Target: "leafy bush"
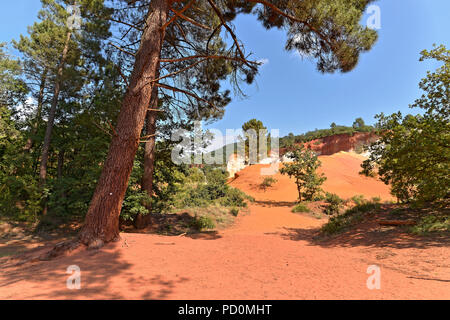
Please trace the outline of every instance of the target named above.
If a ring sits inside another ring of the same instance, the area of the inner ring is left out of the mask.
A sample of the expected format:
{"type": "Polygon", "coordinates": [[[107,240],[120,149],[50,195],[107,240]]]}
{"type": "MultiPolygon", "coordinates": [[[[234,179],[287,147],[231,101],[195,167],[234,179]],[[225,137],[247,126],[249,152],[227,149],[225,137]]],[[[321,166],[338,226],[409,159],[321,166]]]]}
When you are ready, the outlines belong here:
{"type": "Polygon", "coordinates": [[[127,220],[134,220],[138,214],[143,215],[148,215],[149,211],[146,206],[147,204],[151,202],[151,198],[149,197],[147,193],[139,190],[135,190],[135,191],[128,194],[126,196],[123,203],[122,211],[121,215],[122,219],[127,220]]]}
{"type": "Polygon", "coordinates": [[[230,210],[230,214],[231,214],[236,217],[238,216],[240,211],[239,208],[233,208],[230,210]]]}
{"type": "Polygon", "coordinates": [[[358,223],[362,221],[366,213],[380,208],[380,204],[376,203],[367,202],[356,206],[348,210],[344,213],[330,218],[330,220],[326,224],[321,227],[321,232],[326,235],[330,235],[335,234],[341,232],[358,223]]]}
{"type": "Polygon", "coordinates": [[[417,225],[411,227],[411,231],[415,234],[422,235],[433,232],[450,232],[450,216],[429,215],[422,218],[417,225]]]}
{"type": "Polygon", "coordinates": [[[207,168],[205,171],[205,179],[196,179],[196,182],[192,182],[191,177],[187,177],[187,181],[184,182],[184,189],[176,194],[175,208],[184,208],[205,207],[217,204],[226,207],[237,207],[241,208],[247,206],[246,200],[253,200],[240,190],[230,187],[227,182],[228,173],[220,169],[213,169],[207,168]]]}
{"type": "Polygon", "coordinates": [[[260,188],[266,191],[267,188],[271,187],[276,183],[278,182],[275,178],[271,177],[266,177],[260,185],[260,188]]]}
{"type": "Polygon", "coordinates": [[[372,202],[379,203],[381,202],[381,198],[379,197],[373,197],[371,200],[372,202]]]}
{"type": "Polygon", "coordinates": [[[351,200],[356,204],[354,205],[359,205],[363,204],[366,200],[365,201],[364,195],[356,195],[351,198],[351,200]]]}
{"type": "Polygon", "coordinates": [[[344,204],[344,200],[340,198],[337,194],[327,193],[326,196],[325,200],[328,204],[325,208],[324,212],[328,215],[330,215],[339,214],[339,213],[342,208],[344,204]]]}
{"type": "Polygon", "coordinates": [[[201,217],[195,216],[191,223],[190,227],[200,231],[207,229],[213,229],[216,227],[215,224],[211,218],[206,216],[199,216],[201,217]]]}
{"type": "Polygon", "coordinates": [[[310,210],[304,203],[300,203],[296,205],[292,210],[293,213],[306,213],[310,212],[310,210]]]}
{"type": "Polygon", "coordinates": [[[224,206],[227,207],[247,207],[246,199],[247,200],[252,201],[253,199],[245,194],[245,193],[238,189],[229,187],[227,190],[226,195],[220,199],[219,198],[219,203],[224,206]]]}

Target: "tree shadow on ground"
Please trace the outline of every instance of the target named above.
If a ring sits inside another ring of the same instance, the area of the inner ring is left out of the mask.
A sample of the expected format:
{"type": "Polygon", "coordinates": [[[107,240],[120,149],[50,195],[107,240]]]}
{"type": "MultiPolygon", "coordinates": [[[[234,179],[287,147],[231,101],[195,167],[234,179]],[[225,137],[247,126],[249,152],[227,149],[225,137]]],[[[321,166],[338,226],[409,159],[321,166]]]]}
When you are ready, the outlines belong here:
{"type": "Polygon", "coordinates": [[[285,232],[277,233],[285,239],[295,241],[307,241],[310,245],[319,246],[327,248],[336,247],[354,247],[358,246],[369,247],[377,247],[401,249],[412,248],[424,249],[432,247],[450,247],[450,234],[446,233],[434,234],[426,236],[418,236],[407,233],[405,229],[401,227],[383,227],[371,222],[370,224],[363,224],[352,230],[347,231],[335,236],[327,237],[320,236],[320,229],[306,229],[284,228],[285,232]]]}
{"type": "Polygon", "coordinates": [[[281,201],[263,200],[257,200],[253,202],[257,205],[265,207],[293,207],[299,203],[295,201],[294,202],[286,201],[281,201]]]}
{"type": "Polygon", "coordinates": [[[171,237],[185,236],[193,239],[206,240],[215,240],[223,237],[216,231],[201,231],[196,228],[196,218],[187,213],[180,214],[151,214],[149,226],[143,229],[138,230],[132,225],[125,225],[120,228],[126,233],[135,233],[154,234],[171,237]]]}
{"type": "Polygon", "coordinates": [[[133,266],[121,257],[121,250],[116,247],[121,245],[116,243],[107,245],[101,250],[88,251],[84,247],[69,255],[49,261],[29,263],[18,266],[2,267],[0,274],[0,296],[4,299],[14,299],[14,287],[26,284],[25,292],[20,291],[20,298],[29,299],[130,299],[167,299],[179,283],[190,280],[186,278],[178,278],[174,280],[164,280],[160,274],[147,274],[138,276],[130,270],[133,266]],[[81,271],[81,290],[71,290],[67,288],[66,282],[70,275],[66,271],[69,266],[78,266],[81,271]],[[134,287],[138,293],[143,288],[149,288],[141,294],[134,292],[134,287]],[[8,297],[8,291],[11,292],[8,297]]]}

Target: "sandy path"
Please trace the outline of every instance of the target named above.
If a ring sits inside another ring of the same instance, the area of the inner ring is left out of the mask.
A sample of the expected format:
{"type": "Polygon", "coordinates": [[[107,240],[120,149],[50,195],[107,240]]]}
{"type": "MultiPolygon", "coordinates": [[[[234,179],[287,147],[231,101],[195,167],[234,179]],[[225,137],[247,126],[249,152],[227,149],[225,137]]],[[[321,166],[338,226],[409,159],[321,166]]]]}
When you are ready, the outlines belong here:
{"type": "Polygon", "coordinates": [[[209,299],[417,299],[427,298],[450,299],[450,272],[442,257],[450,256],[449,246],[387,246],[379,247],[360,241],[350,247],[344,244],[321,246],[311,242],[311,229],[321,225],[321,221],[309,216],[292,214],[289,207],[274,207],[258,204],[251,206],[249,214],[239,217],[234,227],[209,237],[195,239],[184,237],[168,237],[140,234],[123,234],[121,242],[109,245],[103,250],[95,252],[78,252],[72,256],[12,269],[0,269],[0,298],[5,299],[209,299]],[[78,265],[82,271],[82,290],[73,291],[66,289],[66,268],[70,265],[78,265]],[[368,290],[366,284],[367,276],[366,271],[369,264],[381,265],[381,290],[368,290]],[[421,264],[410,266],[411,257],[432,261],[441,267],[426,271],[421,264]]]}

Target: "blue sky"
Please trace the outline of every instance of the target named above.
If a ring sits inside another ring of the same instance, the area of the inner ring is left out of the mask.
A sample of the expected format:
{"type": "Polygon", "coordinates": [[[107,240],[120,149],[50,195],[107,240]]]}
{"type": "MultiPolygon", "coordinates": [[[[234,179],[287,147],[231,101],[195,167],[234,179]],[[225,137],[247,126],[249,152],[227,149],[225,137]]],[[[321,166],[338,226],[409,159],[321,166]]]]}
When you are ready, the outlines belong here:
{"type": "MultiPolygon", "coordinates": [[[[418,83],[425,75],[427,70],[432,70],[437,66],[430,62],[418,62],[420,50],[432,48],[432,43],[450,45],[450,0],[381,0],[375,3],[381,8],[381,28],[378,42],[370,52],[363,54],[356,69],[346,74],[323,75],[317,72],[313,61],[303,60],[296,54],[284,51],[285,37],[284,32],[273,30],[267,31],[251,16],[241,16],[236,23],[237,34],[246,46],[247,52],[253,52],[256,59],[267,59],[268,63],[264,65],[257,80],[257,84],[247,89],[248,98],[242,99],[236,98],[227,109],[224,119],[214,123],[211,127],[223,130],[240,128],[244,122],[252,118],[259,118],[269,128],[280,129],[281,136],[292,132],[296,134],[317,128],[327,128],[333,121],[338,124],[351,125],[354,119],[361,116],[369,123],[374,123],[373,116],[379,112],[390,113],[398,111],[411,112],[408,107],[420,94],[418,83]]],[[[22,33],[26,33],[27,26],[35,20],[40,6],[40,0],[3,1],[0,5],[0,41],[8,42],[22,33]]]]}

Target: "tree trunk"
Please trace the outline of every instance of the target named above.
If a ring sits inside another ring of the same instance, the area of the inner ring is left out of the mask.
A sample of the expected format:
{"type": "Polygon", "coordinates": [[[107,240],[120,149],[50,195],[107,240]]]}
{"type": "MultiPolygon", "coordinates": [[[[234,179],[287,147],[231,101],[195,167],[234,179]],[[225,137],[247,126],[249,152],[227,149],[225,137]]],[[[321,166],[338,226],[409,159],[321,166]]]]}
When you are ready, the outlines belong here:
{"type": "Polygon", "coordinates": [[[48,70],[49,69],[45,68],[41,76],[40,90],[39,91],[37,109],[36,117],[33,124],[32,125],[31,135],[28,139],[26,145],[24,149],[26,152],[30,152],[34,145],[34,136],[37,134],[38,126],[41,120],[42,116],[42,109],[44,97],[44,92],[47,78],[48,70]]]}
{"type": "MultiPolygon", "coordinates": [[[[142,181],[142,189],[147,193],[149,197],[152,197],[153,191],[153,186],[154,164],[156,152],[156,131],[157,111],[152,111],[158,109],[158,88],[155,86],[153,89],[151,102],[149,107],[154,110],[148,110],[147,116],[146,133],[149,137],[145,145],[144,158],[144,171],[142,181]]],[[[150,215],[152,210],[151,203],[147,203],[146,207],[149,212],[147,215],[138,214],[136,218],[135,225],[137,229],[142,229],[146,227],[150,224],[151,220],[151,216],[150,215]]]]}
{"type": "Polygon", "coordinates": [[[133,165],[134,160],[140,141],[140,137],[151,98],[154,85],[151,80],[155,79],[160,58],[160,54],[164,38],[164,31],[162,27],[167,20],[169,5],[167,0],[153,0],[150,4],[145,27],[131,76],[130,85],[125,95],[106,161],[86,217],[85,224],[80,234],[80,241],[92,248],[100,247],[105,243],[119,239],[119,218],[124,197],[133,165]]]}
{"type": "Polygon", "coordinates": [[[58,154],[57,171],[57,177],[59,181],[62,178],[63,174],[64,164],[65,150],[61,149],[58,154]]]}
{"type": "Polygon", "coordinates": [[[299,202],[302,202],[302,196],[301,187],[297,181],[297,188],[299,196],[299,202]]]}
{"type": "Polygon", "coordinates": [[[57,75],[54,88],[53,97],[46,130],[43,147],[41,159],[40,170],[40,185],[42,189],[45,185],[46,181],[49,154],[51,138],[55,118],[56,110],[59,98],[61,82],[68,51],[71,37],[72,33],[68,31],[65,43],[60,62],[58,68],[57,75]]]}

